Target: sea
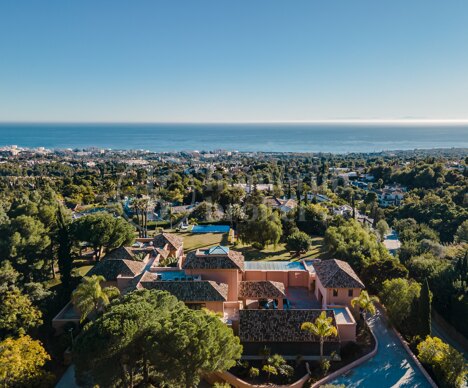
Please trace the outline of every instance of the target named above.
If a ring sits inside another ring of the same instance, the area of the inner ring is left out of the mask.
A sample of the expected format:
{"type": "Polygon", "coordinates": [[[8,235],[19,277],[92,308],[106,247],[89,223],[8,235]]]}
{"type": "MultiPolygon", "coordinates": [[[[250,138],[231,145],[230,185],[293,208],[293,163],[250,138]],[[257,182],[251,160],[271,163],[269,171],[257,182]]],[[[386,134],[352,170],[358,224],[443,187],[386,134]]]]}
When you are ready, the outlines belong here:
{"type": "Polygon", "coordinates": [[[155,152],[202,151],[224,150],[246,152],[297,152],[368,153],[397,150],[429,149],[440,148],[468,148],[468,124],[419,124],[331,123],[219,124],[92,124],[0,123],[0,147],[13,145],[30,148],[43,147],[50,149],[84,149],[92,147],[117,150],[147,150],[155,152]]]}

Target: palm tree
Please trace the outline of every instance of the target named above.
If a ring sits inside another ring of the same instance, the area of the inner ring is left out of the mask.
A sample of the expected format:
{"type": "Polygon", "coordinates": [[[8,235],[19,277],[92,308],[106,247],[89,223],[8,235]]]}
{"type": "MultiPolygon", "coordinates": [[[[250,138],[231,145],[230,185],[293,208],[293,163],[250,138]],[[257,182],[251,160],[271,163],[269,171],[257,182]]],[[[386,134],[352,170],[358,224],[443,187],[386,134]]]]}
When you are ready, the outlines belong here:
{"type": "Polygon", "coordinates": [[[173,228],[173,222],[177,220],[177,218],[178,218],[176,214],[173,214],[172,209],[173,208],[170,208],[169,212],[170,226],[171,231],[173,228]]]}
{"type": "Polygon", "coordinates": [[[315,321],[314,323],[310,322],[304,322],[301,326],[301,330],[307,331],[313,335],[320,337],[320,354],[321,360],[323,357],[323,349],[324,339],[331,336],[338,336],[337,328],[332,324],[333,318],[331,317],[327,317],[325,311],[322,311],[319,317],[315,321]]]}
{"type": "Polygon", "coordinates": [[[101,310],[104,306],[108,305],[111,299],[121,294],[117,287],[101,287],[101,282],[107,280],[102,276],[94,275],[90,277],[84,277],[81,283],[72,294],[72,303],[74,304],[81,314],[80,322],[82,322],[93,312],[101,310]]]}
{"type": "Polygon", "coordinates": [[[363,313],[363,317],[365,321],[366,318],[366,313],[371,313],[369,314],[373,315],[377,312],[376,311],[375,303],[379,301],[378,297],[374,296],[370,296],[367,291],[362,291],[359,296],[352,299],[350,304],[354,307],[359,306],[360,309],[363,313]]]}

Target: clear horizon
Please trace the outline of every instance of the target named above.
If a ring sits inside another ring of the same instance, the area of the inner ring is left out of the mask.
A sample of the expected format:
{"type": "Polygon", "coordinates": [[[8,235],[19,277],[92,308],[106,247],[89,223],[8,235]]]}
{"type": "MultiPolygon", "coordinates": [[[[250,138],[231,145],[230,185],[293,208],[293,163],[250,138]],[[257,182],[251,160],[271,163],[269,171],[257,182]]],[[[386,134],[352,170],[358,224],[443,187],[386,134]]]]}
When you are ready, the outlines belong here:
{"type": "Polygon", "coordinates": [[[302,0],[287,5],[281,0],[240,1],[232,3],[209,0],[193,2],[143,0],[137,3],[124,0],[108,2],[31,1],[25,2],[0,2],[0,122],[91,123],[240,123],[348,122],[433,123],[468,122],[468,50],[462,49],[468,46],[468,1],[398,0],[380,3],[370,0],[314,2],[302,0]]]}
{"type": "Polygon", "coordinates": [[[0,121],[0,125],[3,124],[41,124],[60,125],[75,124],[79,125],[94,124],[92,125],[107,124],[111,125],[146,124],[150,125],[153,124],[223,124],[229,125],[230,124],[344,124],[386,124],[419,125],[436,125],[440,124],[453,125],[468,125],[468,119],[437,119],[421,120],[417,119],[411,120],[400,120],[396,119],[382,120],[362,119],[364,120],[300,120],[250,121],[0,121]]]}

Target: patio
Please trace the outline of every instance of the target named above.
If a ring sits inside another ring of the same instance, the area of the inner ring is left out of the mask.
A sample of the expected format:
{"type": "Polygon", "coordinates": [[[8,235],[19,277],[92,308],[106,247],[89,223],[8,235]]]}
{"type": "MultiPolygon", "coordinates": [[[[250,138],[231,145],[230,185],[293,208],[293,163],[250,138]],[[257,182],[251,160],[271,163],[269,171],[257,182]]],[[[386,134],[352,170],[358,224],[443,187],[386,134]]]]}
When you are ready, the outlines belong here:
{"type": "Polygon", "coordinates": [[[319,302],[312,291],[310,291],[306,288],[300,287],[288,287],[286,290],[286,295],[291,304],[291,309],[320,309],[321,307],[319,302]]]}
{"type": "MultiPolygon", "coordinates": [[[[292,309],[321,309],[321,305],[315,296],[313,292],[304,287],[288,287],[286,290],[286,297],[289,301],[292,309]]],[[[246,299],[246,309],[259,309],[259,300],[255,299],[246,299]]],[[[263,298],[266,300],[271,301],[276,298],[263,298]]]]}

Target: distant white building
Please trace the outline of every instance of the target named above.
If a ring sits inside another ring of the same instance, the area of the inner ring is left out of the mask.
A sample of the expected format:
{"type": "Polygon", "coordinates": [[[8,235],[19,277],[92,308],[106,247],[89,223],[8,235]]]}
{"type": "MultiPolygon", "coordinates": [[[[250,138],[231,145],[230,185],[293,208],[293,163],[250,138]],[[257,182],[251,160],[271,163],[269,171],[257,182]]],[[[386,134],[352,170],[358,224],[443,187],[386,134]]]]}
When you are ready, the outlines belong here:
{"type": "Polygon", "coordinates": [[[250,194],[255,188],[255,186],[258,191],[272,191],[275,185],[271,184],[248,184],[238,183],[233,185],[236,187],[242,188],[247,194],[250,194]]]}
{"type": "Polygon", "coordinates": [[[274,209],[278,209],[282,212],[287,213],[293,210],[297,207],[297,202],[293,199],[288,199],[270,198],[266,198],[264,201],[265,204],[270,207],[274,209]]]}
{"type": "Polygon", "coordinates": [[[331,202],[329,201],[331,201],[329,197],[325,195],[321,194],[309,193],[307,195],[308,200],[311,201],[314,199],[319,203],[331,202]]]}
{"type": "Polygon", "coordinates": [[[351,217],[353,213],[353,209],[351,206],[347,205],[342,205],[336,208],[333,208],[333,213],[336,215],[340,215],[346,217],[351,217]]]}
{"type": "Polygon", "coordinates": [[[396,232],[397,231],[392,230],[391,232],[384,237],[384,239],[383,243],[387,250],[393,255],[394,255],[398,252],[401,247],[401,243],[396,232]]]}
{"type": "Polygon", "coordinates": [[[375,190],[379,201],[379,205],[383,207],[394,206],[399,206],[404,198],[406,194],[406,187],[401,186],[397,185],[390,186],[386,186],[380,190],[375,190]]]}

